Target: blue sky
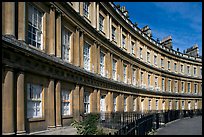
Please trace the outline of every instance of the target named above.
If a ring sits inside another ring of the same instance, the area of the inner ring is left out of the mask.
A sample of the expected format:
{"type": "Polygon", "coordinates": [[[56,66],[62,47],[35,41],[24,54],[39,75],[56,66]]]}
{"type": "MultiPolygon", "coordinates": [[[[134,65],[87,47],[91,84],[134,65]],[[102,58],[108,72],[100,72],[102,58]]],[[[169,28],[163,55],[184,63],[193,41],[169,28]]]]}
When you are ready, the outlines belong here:
{"type": "Polygon", "coordinates": [[[120,6],[125,6],[129,13],[130,20],[134,23],[134,22],[138,22],[138,27],[141,28],[147,25],[151,28],[153,36],[153,37],[156,41],[157,38],[161,39],[169,35],[173,36],[172,37],[173,49],[175,49],[179,48],[179,51],[183,52],[183,50],[188,48],[192,46],[196,43],[198,44],[199,48],[199,55],[202,55],[202,2],[113,2],[116,4],[120,4],[120,6]]]}

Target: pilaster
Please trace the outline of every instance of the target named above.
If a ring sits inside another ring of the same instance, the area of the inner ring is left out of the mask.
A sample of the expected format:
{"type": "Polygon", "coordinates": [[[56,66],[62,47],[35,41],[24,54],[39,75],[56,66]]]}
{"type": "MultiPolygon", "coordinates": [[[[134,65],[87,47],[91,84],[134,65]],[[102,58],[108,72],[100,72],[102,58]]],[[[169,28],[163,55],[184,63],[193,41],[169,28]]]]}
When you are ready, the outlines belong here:
{"type": "Polygon", "coordinates": [[[5,75],[3,83],[2,98],[2,134],[5,135],[10,135],[15,134],[14,131],[14,75],[13,70],[9,68],[5,68],[4,75],[5,75]]]}
{"type": "Polygon", "coordinates": [[[24,74],[23,72],[19,72],[17,75],[17,134],[20,134],[25,133],[25,114],[24,107],[25,109],[24,101],[25,103],[24,96],[24,74]]]}

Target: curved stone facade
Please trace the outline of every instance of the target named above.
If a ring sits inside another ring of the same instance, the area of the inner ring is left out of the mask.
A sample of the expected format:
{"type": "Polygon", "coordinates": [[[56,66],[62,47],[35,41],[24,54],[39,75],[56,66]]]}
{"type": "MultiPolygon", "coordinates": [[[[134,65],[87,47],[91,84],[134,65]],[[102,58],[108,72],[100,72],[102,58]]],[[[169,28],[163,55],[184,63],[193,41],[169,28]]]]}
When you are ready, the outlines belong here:
{"type": "Polygon", "coordinates": [[[68,125],[74,119],[80,120],[83,114],[94,112],[140,112],[144,113],[148,111],[157,110],[188,109],[202,109],[202,60],[176,51],[162,46],[153,39],[144,33],[129,20],[115,7],[113,3],[103,2],[43,2],[2,2],[2,122],[2,130],[3,134],[19,134],[27,132],[32,132],[68,125]]]}

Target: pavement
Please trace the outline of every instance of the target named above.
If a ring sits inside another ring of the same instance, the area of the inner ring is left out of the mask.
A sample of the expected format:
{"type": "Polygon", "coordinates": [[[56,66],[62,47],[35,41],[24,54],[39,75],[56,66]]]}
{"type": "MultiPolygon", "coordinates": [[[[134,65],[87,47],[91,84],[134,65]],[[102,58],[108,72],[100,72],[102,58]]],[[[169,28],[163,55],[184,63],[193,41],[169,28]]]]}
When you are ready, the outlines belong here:
{"type": "Polygon", "coordinates": [[[71,126],[64,126],[66,127],[61,127],[50,129],[43,131],[30,133],[29,135],[77,135],[77,131],[76,128],[75,128],[71,126]]]}
{"type": "Polygon", "coordinates": [[[189,118],[189,117],[174,121],[166,124],[165,127],[164,127],[157,129],[156,133],[153,134],[156,135],[202,135],[202,116],[195,116],[197,117],[189,118]]]}

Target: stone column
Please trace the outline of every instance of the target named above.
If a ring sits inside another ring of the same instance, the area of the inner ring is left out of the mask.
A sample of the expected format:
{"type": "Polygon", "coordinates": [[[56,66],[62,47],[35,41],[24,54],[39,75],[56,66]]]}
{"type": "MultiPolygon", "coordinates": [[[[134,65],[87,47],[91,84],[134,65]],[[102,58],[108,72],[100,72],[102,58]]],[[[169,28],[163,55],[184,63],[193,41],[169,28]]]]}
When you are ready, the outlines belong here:
{"type": "Polygon", "coordinates": [[[113,112],[113,92],[109,92],[109,104],[110,108],[109,106],[109,112],[113,112]]]}
{"type": "Polygon", "coordinates": [[[191,93],[195,94],[194,93],[194,82],[191,82],[191,93]]]}
{"type": "Polygon", "coordinates": [[[54,79],[50,79],[48,90],[48,110],[49,114],[48,112],[49,117],[48,122],[48,128],[54,128],[55,126],[55,108],[54,110],[55,106],[54,99],[54,93],[55,95],[54,90],[54,79]]]}
{"type": "Polygon", "coordinates": [[[79,9],[81,10],[79,11],[81,16],[83,16],[83,2],[79,2],[79,6],[80,8],[79,9]]]}
{"type": "Polygon", "coordinates": [[[113,55],[114,54],[110,53],[110,58],[109,71],[110,76],[111,80],[112,78],[113,73],[112,75],[112,69],[113,59],[113,55]]]}
{"type": "Polygon", "coordinates": [[[175,88],[174,87],[175,83],[174,85],[175,79],[172,79],[171,82],[171,92],[174,93],[175,93],[175,88]]]}
{"type": "Polygon", "coordinates": [[[94,41],[94,73],[97,73],[97,66],[98,60],[97,62],[98,57],[97,48],[97,43],[98,42],[94,41]]]}
{"type": "Polygon", "coordinates": [[[90,71],[93,72],[94,72],[94,63],[93,65],[94,61],[94,55],[93,57],[94,53],[93,55],[94,51],[94,46],[92,45],[90,45],[90,71]]]}
{"type": "Polygon", "coordinates": [[[74,47],[73,45],[74,51],[74,60],[73,58],[74,62],[75,67],[76,66],[80,66],[80,64],[79,60],[80,56],[79,57],[80,53],[79,55],[80,52],[79,47],[80,49],[79,44],[80,41],[79,36],[79,28],[76,28],[76,30],[74,36],[74,47]]]}
{"type": "Polygon", "coordinates": [[[169,110],[169,99],[165,99],[165,110],[169,110]]]}
{"type": "Polygon", "coordinates": [[[92,105],[93,103],[92,108],[92,112],[96,113],[99,105],[101,105],[97,103],[97,89],[94,89],[94,92],[92,94],[92,105]]]}
{"type": "Polygon", "coordinates": [[[98,49],[97,54],[98,52],[97,57],[97,74],[100,74],[100,45],[98,45],[98,49]]]}
{"type": "Polygon", "coordinates": [[[141,111],[141,97],[139,96],[138,95],[136,101],[137,103],[136,102],[137,108],[136,106],[137,110],[136,109],[137,112],[141,111]]]}
{"type": "Polygon", "coordinates": [[[109,36],[111,42],[112,40],[112,17],[110,15],[109,20],[110,21],[109,28],[109,36]]]}
{"type": "Polygon", "coordinates": [[[26,3],[24,2],[18,2],[18,40],[21,40],[25,42],[26,40],[26,21],[27,17],[26,13],[27,15],[26,8],[26,3]]]}
{"type": "Polygon", "coordinates": [[[56,86],[56,94],[55,92],[56,97],[55,95],[56,101],[56,125],[57,127],[61,127],[62,126],[61,119],[61,82],[59,81],[57,81],[56,86]]]}
{"type": "Polygon", "coordinates": [[[79,60],[80,64],[80,67],[83,68],[84,67],[83,62],[84,64],[83,59],[83,54],[84,40],[84,32],[82,31],[80,31],[79,36],[79,55],[80,59],[79,57],[80,62],[79,60]]]}
{"type": "Polygon", "coordinates": [[[96,2],[96,29],[99,30],[99,22],[98,24],[99,20],[99,2],[96,2]]]}
{"type": "Polygon", "coordinates": [[[121,37],[122,33],[121,35],[121,29],[119,24],[117,30],[118,34],[117,39],[118,39],[117,43],[119,44],[117,44],[120,48],[121,46],[121,37]]]}
{"type": "Polygon", "coordinates": [[[3,2],[2,5],[2,34],[5,35],[11,35],[15,37],[15,2],[3,2]]]}
{"type": "Polygon", "coordinates": [[[62,44],[61,45],[62,42],[62,38],[61,34],[62,32],[61,19],[62,13],[60,12],[59,11],[57,16],[56,23],[56,57],[62,58],[61,57],[61,52],[62,48],[61,50],[62,44]]]}
{"type": "Polygon", "coordinates": [[[97,96],[97,101],[98,107],[97,108],[97,112],[100,113],[100,89],[98,89],[97,96]]]}
{"type": "Polygon", "coordinates": [[[106,56],[106,66],[107,78],[111,78],[110,75],[110,67],[112,67],[112,64],[110,64],[110,53],[109,50],[106,56]]]}
{"type": "Polygon", "coordinates": [[[3,82],[2,99],[2,134],[4,135],[8,135],[15,134],[14,131],[14,96],[13,98],[14,92],[14,77],[13,70],[9,68],[5,68],[4,75],[5,73],[4,81],[1,82],[3,82]]]}
{"type": "Polygon", "coordinates": [[[169,92],[168,85],[168,79],[169,78],[165,77],[165,83],[164,81],[165,85],[164,87],[165,91],[165,92],[169,92]]]}
{"type": "Polygon", "coordinates": [[[84,96],[84,87],[83,86],[81,87],[79,93],[80,91],[79,96],[79,108],[80,112],[78,113],[83,114],[84,112],[84,104],[83,100],[84,96]]]}
{"type": "Polygon", "coordinates": [[[107,21],[106,26],[107,24],[106,29],[106,35],[107,39],[110,39],[110,35],[109,30],[110,26],[109,21],[110,23],[109,14],[107,14],[106,19],[106,23],[107,21]]]}
{"type": "Polygon", "coordinates": [[[24,96],[24,91],[25,93],[24,86],[24,74],[23,72],[19,72],[17,75],[17,134],[20,134],[25,133],[25,115],[24,108],[25,108],[24,101],[25,103],[24,96]]]}
{"type": "MultiPolygon", "coordinates": [[[[80,101],[80,86],[78,85],[77,84],[73,93],[73,115],[74,119],[78,121],[80,116],[80,104],[81,106],[80,101]]],[[[83,98],[82,99],[83,101],[83,98]]]]}
{"type": "Polygon", "coordinates": [[[55,55],[55,8],[52,4],[50,8],[49,23],[49,35],[48,33],[49,37],[49,42],[48,53],[51,55],[55,55]]]}
{"type": "Polygon", "coordinates": [[[182,92],[181,91],[181,80],[178,80],[178,86],[177,90],[178,88],[178,93],[182,92]]]}
{"type": "Polygon", "coordinates": [[[96,27],[96,18],[97,14],[96,16],[97,11],[95,10],[97,10],[96,7],[96,2],[93,2],[93,6],[92,15],[92,19],[91,23],[92,21],[92,25],[95,29],[96,27]]]}

